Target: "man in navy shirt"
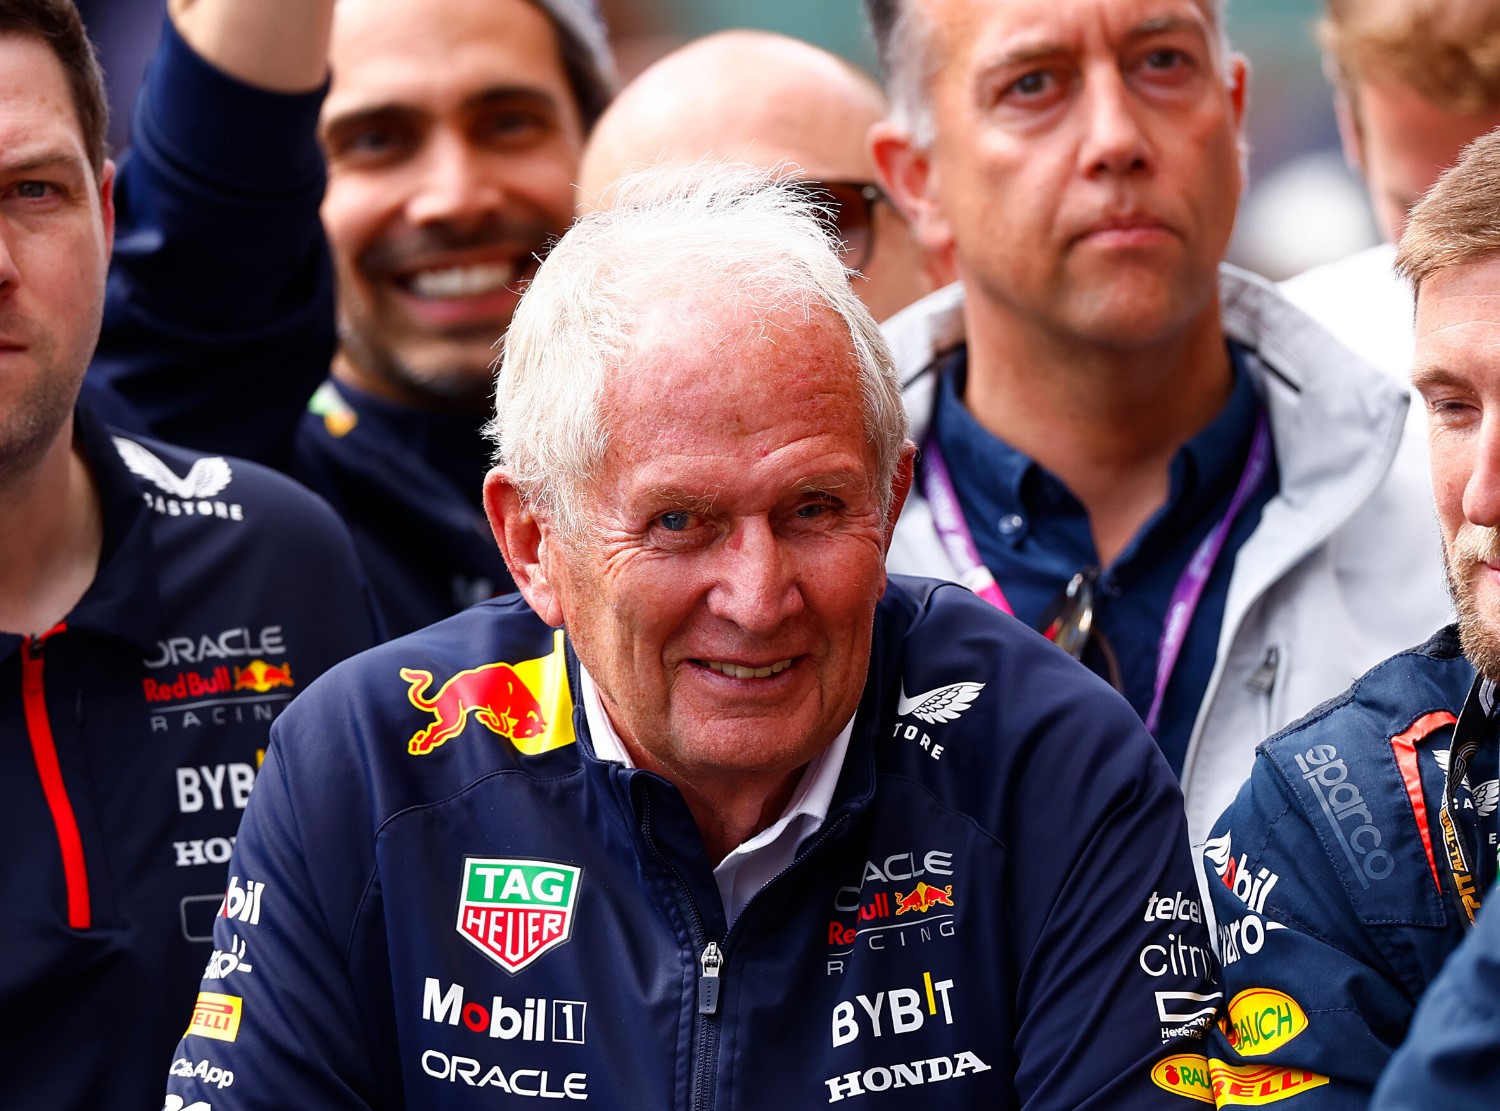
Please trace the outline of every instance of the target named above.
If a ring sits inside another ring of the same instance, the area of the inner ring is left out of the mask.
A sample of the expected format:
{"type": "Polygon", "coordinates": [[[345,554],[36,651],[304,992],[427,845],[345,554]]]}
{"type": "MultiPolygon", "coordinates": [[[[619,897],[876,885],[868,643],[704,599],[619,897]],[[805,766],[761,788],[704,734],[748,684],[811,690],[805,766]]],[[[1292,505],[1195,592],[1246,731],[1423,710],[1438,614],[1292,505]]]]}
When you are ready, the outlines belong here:
{"type": "Polygon", "coordinates": [[[1182,778],[1194,840],[1201,839],[1248,772],[1255,744],[1392,652],[1425,638],[1448,614],[1435,543],[1422,539],[1432,512],[1424,474],[1392,467],[1407,400],[1254,277],[1221,267],[1243,182],[1240,130],[1248,79],[1245,59],[1229,51],[1217,0],[1065,0],[1016,4],[966,0],[866,0],[892,102],[892,117],[872,131],[872,149],[886,186],[930,250],[951,253],[960,279],[887,322],[922,460],[891,550],[892,569],[956,578],[1077,654],[1128,697],[1182,778]]]}
{"type": "Polygon", "coordinates": [[[205,456],[111,430],[78,394],[99,328],[114,221],[114,167],[103,151],[106,114],[102,80],[72,0],[0,0],[0,799],[5,865],[0,871],[0,1074],[7,1106],[59,1108],[155,1107],[200,975],[255,965],[254,953],[213,949],[213,923],[220,910],[245,903],[246,886],[225,873],[239,820],[259,772],[268,726],[296,693],[334,663],[374,643],[376,631],[350,538],[325,504],[284,477],[237,459],[205,456]],[[65,1054],[57,1051],[64,1030],[77,1034],[65,1054]]]}
{"type": "Polygon", "coordinates": [[[602,23],[589,0],[173,0],[162,43],[145,80],[119,188],[120,242],[111,276],[103,336],[91,379],[128,401],[152,432],[204,450],[235,451],[285,470],[330,501],[351,527],[391,632],[406,632],[511,586],[489,537],[478,498],[488,452],[479,433],[491,389],[489,364],[536,258],[573,217],[573,184],[585,132],[609,98],[612,76],[602,23]]]}

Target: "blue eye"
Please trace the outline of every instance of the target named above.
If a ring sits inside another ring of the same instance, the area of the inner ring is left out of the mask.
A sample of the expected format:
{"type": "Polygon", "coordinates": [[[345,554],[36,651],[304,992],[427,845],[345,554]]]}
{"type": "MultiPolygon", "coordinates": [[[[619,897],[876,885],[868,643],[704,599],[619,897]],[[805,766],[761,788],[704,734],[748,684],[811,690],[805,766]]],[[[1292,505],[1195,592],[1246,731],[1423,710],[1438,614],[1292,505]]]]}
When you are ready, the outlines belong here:
{"type": "Polygon", "coordinates": [[[691,515],[685,511],[671,511],[661,515],[658,519],[659,525],[667,531],[676,532],[685,531],[691,523],[691,515]]]}

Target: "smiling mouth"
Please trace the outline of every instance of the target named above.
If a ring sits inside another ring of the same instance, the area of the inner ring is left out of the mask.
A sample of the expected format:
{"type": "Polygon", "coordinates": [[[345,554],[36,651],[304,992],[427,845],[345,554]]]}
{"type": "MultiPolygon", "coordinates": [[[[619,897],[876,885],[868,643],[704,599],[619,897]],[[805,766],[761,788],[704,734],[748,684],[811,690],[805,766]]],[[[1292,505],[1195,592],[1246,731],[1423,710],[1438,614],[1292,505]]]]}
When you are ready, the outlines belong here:
{"type": "Polygon", "coordinates": [[[397,284],[416,297],[431,300],[442,300],[481,296],[503,290],[514,282],[519,272],[515,263],[504,264],[487,263],[428,269],[397,279],[397,284]]]}
{"type": "Polygon", "coordinates": [[[751,668],[728,662],[705,660],[694,661],[702,666],[726,676],[739,679],[766,678],[781,673],[792,666],[793,660],[785,659],[764,667],[751,668]]]}

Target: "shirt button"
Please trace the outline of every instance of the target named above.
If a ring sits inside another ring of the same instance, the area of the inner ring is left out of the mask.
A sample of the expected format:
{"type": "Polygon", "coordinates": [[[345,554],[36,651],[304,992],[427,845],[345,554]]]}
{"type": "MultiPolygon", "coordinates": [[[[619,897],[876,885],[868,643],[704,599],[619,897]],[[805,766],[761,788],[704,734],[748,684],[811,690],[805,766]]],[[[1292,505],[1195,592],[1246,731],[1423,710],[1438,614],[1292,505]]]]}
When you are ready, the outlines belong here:
{"type": "Polygon", "coordinates": [[[1003,535],[1013,535],[1022,529],[1025,523],[1024,518],[1018,514],[1009,514],[1001,518],[998,523],[999,532],[1003,535]]]}

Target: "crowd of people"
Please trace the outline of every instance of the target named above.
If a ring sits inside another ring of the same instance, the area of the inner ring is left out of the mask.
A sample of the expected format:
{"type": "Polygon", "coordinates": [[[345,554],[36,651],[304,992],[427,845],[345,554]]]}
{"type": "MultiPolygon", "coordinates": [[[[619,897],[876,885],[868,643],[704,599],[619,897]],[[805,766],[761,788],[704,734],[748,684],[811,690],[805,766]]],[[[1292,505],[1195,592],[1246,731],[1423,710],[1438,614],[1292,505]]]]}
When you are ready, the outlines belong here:
{"type": "Polygon", "coordinates": [[[1242,192],[1252,75],[1225,35],[1223,0],[864,0],[884,85],[814,46],[764,31],[727,31],[681,46],[621,87],[594,0],[170,0],[124,153],[110,157],[102,76],[74,0],[0,0],[0,694],[8,853],[0,921],[0,1107],[155,1109],[476,1107],[536,1098],[639,1107],[909,1106],[931,1096],[969,1108],[1488,1108],[1500,1086],[1500,912],[1483,913],[1500,846],[1500,85],[1500,5],[1490,0],[1328,0],[1320,33],[1344,139],[1389,243],[1278,286],[1223,262],[1242,192]]]}

